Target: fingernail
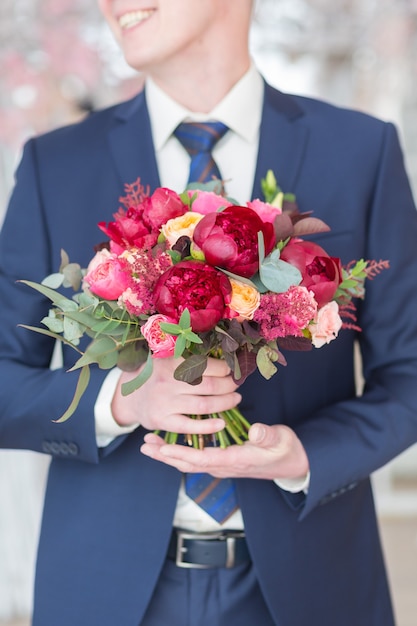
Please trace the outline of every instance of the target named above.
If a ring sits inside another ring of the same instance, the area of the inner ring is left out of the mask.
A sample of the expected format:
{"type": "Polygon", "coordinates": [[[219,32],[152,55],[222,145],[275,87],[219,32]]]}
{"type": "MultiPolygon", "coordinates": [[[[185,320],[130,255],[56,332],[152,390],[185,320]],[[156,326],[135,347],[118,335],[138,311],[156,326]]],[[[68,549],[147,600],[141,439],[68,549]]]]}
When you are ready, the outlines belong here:
{"type": "Polygon", "coordinates": [[[256,443],[260,443],[264,438],[266,434],[266,429],[264,426],[260,425],[254,425],[252,430],[253,438],[256,443]]]}

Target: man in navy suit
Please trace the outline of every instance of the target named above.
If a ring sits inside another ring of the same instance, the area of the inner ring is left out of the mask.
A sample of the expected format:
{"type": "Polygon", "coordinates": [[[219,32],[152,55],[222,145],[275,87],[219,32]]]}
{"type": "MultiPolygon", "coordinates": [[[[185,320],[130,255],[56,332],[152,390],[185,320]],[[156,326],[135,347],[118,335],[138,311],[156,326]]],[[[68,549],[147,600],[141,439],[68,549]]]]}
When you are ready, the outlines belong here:
{"type": "Polygon", "coordinates": [[[85,121],[27,142],[0,240],[1,343],[0,348],[0,446],[40,451],[52,456],[40,537],[33,626],[231,626],[392,626],[394,622],[368,476],[417,440],[417,218],[394,127],[365,115],[279,92],[265,84],[251,63],[247,44],[252,0],[99,0],[100,5],[129,63],[146,74],[145,90],[129,102],[90,115],[85,121]],[[74,363],[74,353],[64,346],[62,369],[49,370],[53,344],[49,338],[17,327],[18,322],[37,326],[49,307],[42,296],[15,282],[20,278],[39,281],[59,266],[61,248],[85,267],[100,236],[96,222],[112,219],[125,183],[140,179],[154,189],[162,184],[180,191],[187,183],[189,157],[172,133],[181,121],[218,119],[230,128],[212,151],[231,196],[243,201],[261,196],[260,179],[272,168],[283,190],[294,192],[302,209],[324,219],[332,229],[321,241],[328,252],[343,259],[389,259],[391,268],[369,284],[359,314],[360,334],[347,330],[323,350],[286,354],[288,365],[268,382],[255,374],[237,390],[224,361],[210,360],[201,385],[194,387],[173,380],[174,359],[156,359],[153,377],[140,389],[123,398],[119,385],[134,374],[96,370],[73,418],[62,424],[53,423],[70,404],[77,376],[66,371],[74,363]],[[216,431],[224,425],[219,419],[197,424],[186,415],[222,411],[238,404],[253,423],[248,444],[223,450],[167,446],[152,430],[216,431]],[[233,478],[240,508],[221,525],[186,496],[181,475],[203,471],[219,478],[233,478]],[[354,371],[354,340],[360,340],[365,383],[363,395],[357,398],[354,371]]]}

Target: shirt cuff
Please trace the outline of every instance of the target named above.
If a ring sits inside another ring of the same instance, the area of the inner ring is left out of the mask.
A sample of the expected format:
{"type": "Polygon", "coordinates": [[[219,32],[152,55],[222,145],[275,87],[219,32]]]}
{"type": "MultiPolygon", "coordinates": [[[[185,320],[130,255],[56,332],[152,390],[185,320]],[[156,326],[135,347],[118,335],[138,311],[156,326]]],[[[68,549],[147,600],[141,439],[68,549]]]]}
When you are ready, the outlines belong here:
{"type": "Polygon", "coordinates": [[[98,447],[105,447],[111,443],[117,436],[128,434],[137,428],[140,424],[135,424],[127,426],[120,426],[115,420],[111,411],[111,404],[121,373],[120,368],[113,368],[109,373],[104,380],[99,392],[94,408],[95,426],[96,441],[98,447]]]}
{"type": "Polygon", "coordinates": [[[310,470],[305,477],[294,479],[278,479],[274,480],[277,486],[284,490],[293,493],[305,492],[303,493],[307,494],[308,492],[310,481],[310,470]]]}

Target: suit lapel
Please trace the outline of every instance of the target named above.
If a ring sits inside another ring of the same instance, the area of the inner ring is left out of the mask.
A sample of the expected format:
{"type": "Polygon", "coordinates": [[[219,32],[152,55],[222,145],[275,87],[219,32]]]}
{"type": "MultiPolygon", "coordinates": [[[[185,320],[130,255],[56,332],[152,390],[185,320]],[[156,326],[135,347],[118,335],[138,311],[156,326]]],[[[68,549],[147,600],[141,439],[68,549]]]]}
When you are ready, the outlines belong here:
{"type": "MultiPolygon", "coordinates": [[[[274,89],[266,83],[258,155],[252,197],[258,198],[262,197],[260,182],[269,168],[273,170],[281,187],[285,191],[294,192],[308,137],[308,129],[302,122],[304,113],[293,98],[274,89]]],[[[145,94],[144,90],[132,100],[116,107],[112,126],[109,132],[109,143],[115,166],[122,184],[134,182],[139,176],[144,186],[149,185],[152,191],[160,185],[145,94]],[[138,139],[132,141],[132,137],[138,139]]]]}
{"type": "Polygon", "coordinates": [[[123,184],[135,182],[138,176],[145,187],[149,184],[151,191],[160,186],[159,176],[155,156],[148,112],[146,104],[145,92],[141,92],[138,96],[116,108],[112,127],[109,132],[109,142],[116,169],[123,184]]]}
{"type": "Polygon", "coordinates": [[[304,112],[294,98],[277,91],[266,83],[261,127],[258,157],[254,182],[253,198],[261,198],[262,194],[260,182],[269,169],[273,170],[279,185],[286,192],[294,192],[308,137],[308,129],[303,123],[304,112]]]}

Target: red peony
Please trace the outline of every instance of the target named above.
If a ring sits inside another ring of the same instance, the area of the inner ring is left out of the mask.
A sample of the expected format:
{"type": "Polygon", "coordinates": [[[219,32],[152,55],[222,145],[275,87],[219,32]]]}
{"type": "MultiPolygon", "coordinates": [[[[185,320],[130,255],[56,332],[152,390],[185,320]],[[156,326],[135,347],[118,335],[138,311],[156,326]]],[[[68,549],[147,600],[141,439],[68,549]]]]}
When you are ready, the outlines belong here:
{"type": "Polygon", "coordinates": [[[221,267],[243,277],[251,277],[257,272],[259,264],[258,249],[258,232],[263,232],[265,244],[265,256],[271,252],[275,243],[273,224],[263,222],[256,212],[247,207],[231,206],[220,212],[206,215],[197,225],[192,239],[202,251],[208,264],[221,267]]]}
{"type": "Polygon", "coordinates": [[[155,308],[160,313],[178,321],[183,311],[187,308],[190,312],[192,329],[196,332],[202,332],[210,330],[223,318],[229,317],[228,304],[231,299],[231,285],[226,275],[201,261],[183,261],[171,267],[159,278],[155,286],[154,296],[155,308]]]}
{"type": "Polygon", "coordinates": [[[342,270],[341,263],[339,258],[331,257],[318,245],[312,242],[296,239],[292,239],[282,250],[280,258],[285,261],[298,268],[302,275],[302,281],[300,284],[314,293],[319,308],[331,301],[334,296],[339,285],[342,281],[342,270]]]}
{"type": "Polygon", "coordinates": [[[105,221],[98,224],[101,230],[110,238],[113,243],[112,249],[119,253],[125,249],[134,247],[147,250],[154,246],[157,242],[161,226],[170,219],[182,215],[188,211],[188,207],[182,202],[178,194],[167,188],[159,188],[149,197],[145,197],[139,202],[125,209],[121,208],[114,216],[116,220],[106,225],[105,221]]]}
{"type": "Polygon", "coordinates": [[[185,214],[189,209],[182,201],[179,195],[175,192],[167,188],[158,188],[152,195],[144,200],[143,205],[143,220],[152,232],[159,234],[161,228],[168,220],[185,214]]]}

